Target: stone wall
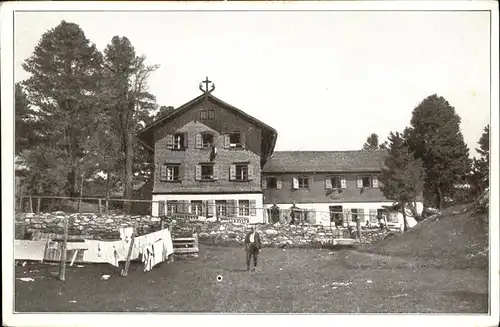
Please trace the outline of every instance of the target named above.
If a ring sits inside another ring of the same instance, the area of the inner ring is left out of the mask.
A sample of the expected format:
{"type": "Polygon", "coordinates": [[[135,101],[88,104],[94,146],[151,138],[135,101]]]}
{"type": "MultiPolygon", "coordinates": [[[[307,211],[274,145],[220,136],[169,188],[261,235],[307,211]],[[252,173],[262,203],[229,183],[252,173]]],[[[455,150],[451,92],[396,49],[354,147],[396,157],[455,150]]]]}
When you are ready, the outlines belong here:
{"type": "MultiPolygon", "coordinates": [[[[119,239],[119,228],[123,227],[136,226],[139,235],[150,233],[159,229],[161,225],[161,219],[157,217],[145,216],[82,214],[66,214],[62,212],[35,214],[26,213],[16,214],[16,221],[16,238],[20,238],[23,231],[27,233],[26,237],[35,232],[62,234],[64,225],[63,221],[65,217],[69,217],[69,234],[71,238],[78,237],[89,239],[108,240],[114,240],[119,239]]],[[[348,238],[348,230],[315,225],[282,225],[278,224],[268,225],[261,224],[257,225],[264,247],[324,247],[335,238],[348,238]]],[[[246,224],[229,222],[187,221],[186,220],[165,218],[165,226],[171,226],[173,237],[185,237],[197,232],[200,243],[225,246],[239,246],[243,244],[247,228],[246,224]]],[[[363,228],[362,234],[364,244],[383,239],[388,232],[373,228],[363,228]]]]}

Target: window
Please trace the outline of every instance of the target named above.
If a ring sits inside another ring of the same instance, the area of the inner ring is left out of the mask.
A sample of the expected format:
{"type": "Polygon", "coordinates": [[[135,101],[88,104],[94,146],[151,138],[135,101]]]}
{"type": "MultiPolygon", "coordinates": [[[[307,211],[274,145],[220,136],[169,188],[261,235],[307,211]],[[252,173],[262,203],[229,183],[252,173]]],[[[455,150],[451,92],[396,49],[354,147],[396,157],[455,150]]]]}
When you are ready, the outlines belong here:
{"type": "Polygon", "coordinates": [[[163,181],[179,181],[180,179],[180,164],[164,164],[161,168],[160,176],[160,180],[163,181]]]}
{"type": "Polygon", "coordinates": [[[198,216],[202,216],[203,213],[202,202],[201,200],[192,200],[191,203],[191,213],[198,216]]]}
{"type": "Polygon", "coordinates": [[[244,181],[248,180],[248,165],[246,164],[239,164],[237,165],[236,166],[236,174],[235,179],[239,181],[244,181]]]}
{"type": "Polygon", "coordinates": [[[184,149],[185,147],[185,145],[184,141],[185,135],[183,134],[174,134],[173,139],[173,149],[184,149]]]}
{"type": "Polygon", "coordinates": [[[239,215],[242,216],[250,216],[250,201],[248,200],[239,200],[238,203],[239,211],[239,215]]]}
{"type": "Polygon", "coordinates": [[[229,146],[232,148],[238,148],[242,146],[241,141],[241,134],[239,133],[231,133],[229,136],[229,146]]]}
{"type": "Polygon", "coordinates": [[[213,134],[208,133],[204,133],[203,135],[202,133],[202,147],[205,148],[212,146],[213,146],[214,142],[214,138],[213,134]]]}
{"type": "Polygon", "coordinates": [[[342,225],[343,217],[343,207],[341,206],[331,206],[329,207],[330,211],[330,221],[335,223],[336,225],[337,226],[342,225]]]}
{"type": "Polygon", "coordinates": [[[371,187],[371,177],[367,176],[363,177],[362,178],[362,185],[364,188],[368,188],[371,187]]]}
{"type": "Polygon", "coordinates": [[[211,164],[204,164],[206,165],[201,165],[201,179],[204,180],[211,180],[213,179],[214,171],[214,166],[211,164]]]}
{"type": "Polygon", "coordinates": [[[211,120],[215,119],[215,110],[211,109],[212,110],[201,110],[200,113],[200,120],[211,120]]]}
{"type": "Polygon", "coordinates": [[[341,188],[341,178],[339,177],[332,177],[331,180],[332,184],[332,188],[341,188]]]}
{"type": "Polygon", "coordinates": [[[308,178],[306,177],[299,177],[298,180],[298,188],[301,189],[305,189],[309,187],[308,178]]]}
{"type": "Polygon", "coordinates": [[[275,177],[268,177],[266,180],[267,188],[277,188],[277,178],[275,177]]]}
{"type": "Polygon", "coordinates": [[[173,201],[167,201],[167,215],[171,215],[175,213],[178,213],[178,202],[175,200],[171,200],[173,201]]]}
{"type": "Polygon", "coordinates": [[[179,176],[179,165],[167,165],[167,173],[166,180],[169,181],[177,181],[180,179],[179,176]]]}
{"type": "Polygon", "coordinates": [[[355,222],[359,219],[360,222],[364,222],[365,219],[364,214],[364,209],[351,209],[352,219],[353,222],[355,222]]]}
{"type": "Polygon", "coordinates": [[[216,212],[218,216],[227,216],[227,201],[225,200],[217,200],[215,201],[216,207],[216,212]]]}
{"type": "Polygon", "coordinates": [[[248,181],[253,180],[254,173],[253,166],[245,162],[241,162],[239,163],[231,164],[230,167],[229,180],[234,181],[248,181]]]}
{"type": "Polygon", "coordinates": [[[208,110],[208,119],[211,120],[215,119],[215,110],[208,110]]]}

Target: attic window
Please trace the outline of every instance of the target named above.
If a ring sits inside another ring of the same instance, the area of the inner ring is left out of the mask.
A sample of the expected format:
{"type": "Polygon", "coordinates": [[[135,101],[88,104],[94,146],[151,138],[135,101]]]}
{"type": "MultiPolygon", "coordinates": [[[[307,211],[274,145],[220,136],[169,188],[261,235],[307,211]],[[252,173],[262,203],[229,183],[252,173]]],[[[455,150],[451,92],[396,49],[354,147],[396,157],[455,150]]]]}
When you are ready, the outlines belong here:
{"type": "Polygon", "coordinates": [[[211,120],[215,119],[215,110],[211,109],[213,110],[208,110],[208,119],[211,120]]]}
{"type": "Polygon", "coordinates": [[[211,120],[215,119],[215,110],[211,109],[212,110],[201,110],[200,113],[200,120],[211,120]]]}

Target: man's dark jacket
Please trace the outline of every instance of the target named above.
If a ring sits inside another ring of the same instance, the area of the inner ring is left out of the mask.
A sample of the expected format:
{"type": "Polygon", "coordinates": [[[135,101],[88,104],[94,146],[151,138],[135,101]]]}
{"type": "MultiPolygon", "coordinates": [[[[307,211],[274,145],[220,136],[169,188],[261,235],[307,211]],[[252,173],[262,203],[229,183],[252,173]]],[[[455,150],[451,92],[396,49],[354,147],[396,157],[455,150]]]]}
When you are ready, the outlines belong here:
{"type": "MultiPolygon", "coordinates": [[[[259,233],[256,230],[254,237],[254,245],[257,249],[261,249],[261,242],[259,233]]],[[[250,236],[252,233],[253,232],[248,232],[245,238],[245,244],[246,250],[249,250],[249,246],[251,245],[250,240],[250,236]]]]}

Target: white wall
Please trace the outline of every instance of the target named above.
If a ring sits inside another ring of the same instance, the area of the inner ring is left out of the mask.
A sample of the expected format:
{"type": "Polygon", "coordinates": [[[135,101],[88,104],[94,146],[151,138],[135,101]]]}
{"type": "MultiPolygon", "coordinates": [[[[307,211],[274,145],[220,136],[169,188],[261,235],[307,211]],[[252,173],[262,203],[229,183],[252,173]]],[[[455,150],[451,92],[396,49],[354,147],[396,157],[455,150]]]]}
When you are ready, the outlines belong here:
{"type": "MultiPolygon", "coordinates": [[[[166,201],[166,205],[170,201],[186,201],[199,200],[203,201],[212,200],[255,200],[256,206],[256,216],[247,216],[249,219],[249,223],[260,223],[264,222],[263,207],[263,195],[254,193],[247,194],[243,193],[242,194],[237,194],[169,194],[153,195],[153,201],[166,201]]],[[[158,209],[159,203],[153,202],[152,211],[152,216],[158,216],[158,209]]]]}
{"type": "MultiPolygon", "coordinates": [[[[330,225],[330,217],[329,206],[341,206],[345,209],[363,209],[365,214],[369,214],[369,209],[384,209],[384,206],[392,206],[393,202],[387,201],[389,202],[358,202],[336,203],[304,203],[296,202],[295,204],[299,209],[316,210],[316,223],[324,225],[330,225]]],[[[403,215],[399,212],[397,215],[397,222],[391,223],[394,227],[399,227],[403,225],[403,215]]],[[[290,203],[277,203],[276,205],[281,209],[289,209],[294,204],[290,203]]],[[[423,203],[419,202],[417,204],[417,210],[421,215],[423,208],[423,203]]],[[[411,227],[416,224],[416,221],[410,217],[406,217],[411,227]]],[[[274,204],[265,204],[266,208],[271,208],[274,204]]],[[[367,215],[365,221],[369,219],[367,215]]]]}

